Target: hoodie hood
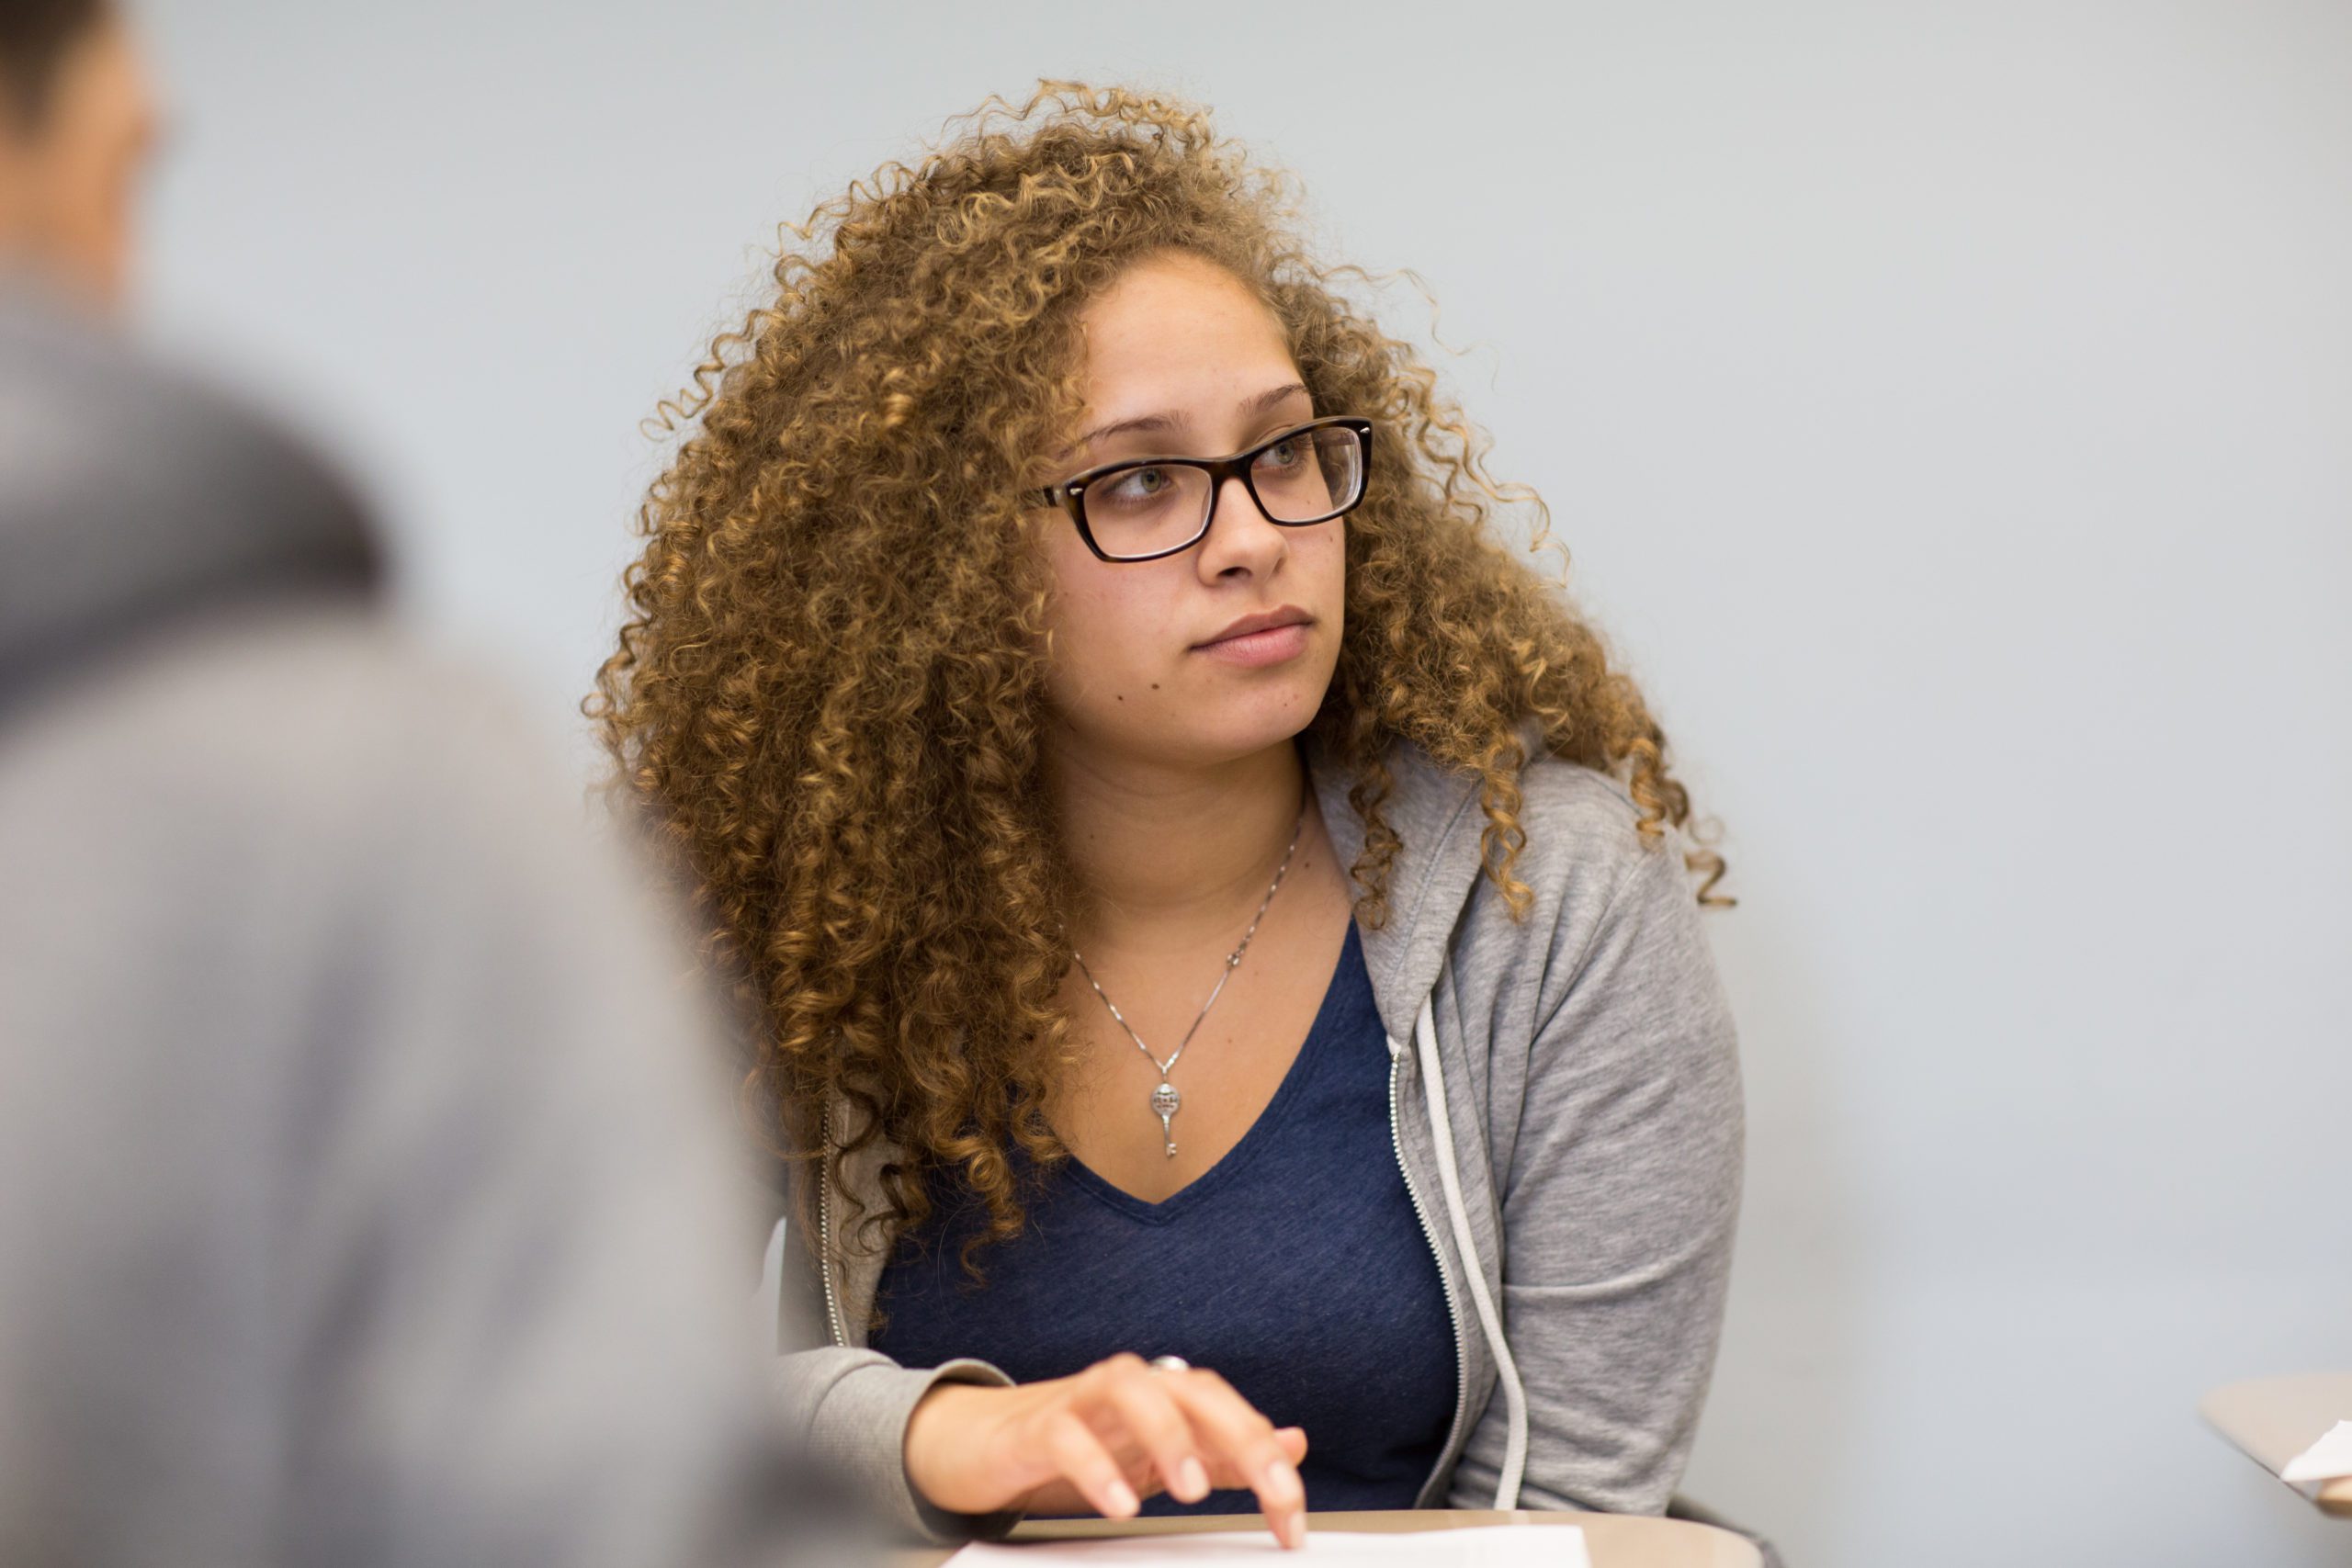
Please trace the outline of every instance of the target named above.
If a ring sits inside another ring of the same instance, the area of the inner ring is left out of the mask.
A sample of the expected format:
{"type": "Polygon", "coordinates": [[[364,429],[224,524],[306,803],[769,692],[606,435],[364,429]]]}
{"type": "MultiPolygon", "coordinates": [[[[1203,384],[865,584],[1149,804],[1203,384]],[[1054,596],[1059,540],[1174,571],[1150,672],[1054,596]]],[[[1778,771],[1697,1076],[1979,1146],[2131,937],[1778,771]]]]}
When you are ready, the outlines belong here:
{"type": "MultiPolygon", "coordinates": [[[[1418,1013],[1441,975],[1456,924],[1482,872],[1484,818],[1478,808],[1478,779],[1445,771],[1415,746],[1397,745],[1386,754],[1393,783],[1381,808],[1389,827],[1401,840],[1387,878],[1387,919],[1377,930],[1357,923],[1377,1010],[1391,1040],[1411,1040],[1418,1013]]],[[[1349,800],[1354,779],[1345,770],[1332,765],[1310,735],[1303,739],[1303,750],[1338,866],[1353,866],[1364,845],[1364,825],[1349,800]]]]}
{"type": "Polygon", "coordinates": [[[0,716],[20,707],[36,693],[179,623],[269,600],[379,596],[384,574],[380,547],[361,505],[339,478],[292,436],[229,399],[150,363],[111,333],[53,299],[16,287],[0,302],[0,716]]]}

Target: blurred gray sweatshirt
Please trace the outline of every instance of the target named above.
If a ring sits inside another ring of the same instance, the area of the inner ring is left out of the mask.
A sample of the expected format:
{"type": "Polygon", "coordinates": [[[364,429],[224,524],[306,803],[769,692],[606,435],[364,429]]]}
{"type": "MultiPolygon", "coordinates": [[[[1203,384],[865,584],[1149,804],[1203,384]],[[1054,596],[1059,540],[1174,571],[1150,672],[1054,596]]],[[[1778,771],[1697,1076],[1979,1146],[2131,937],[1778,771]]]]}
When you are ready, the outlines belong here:
{"type": "Polygon", "coordinates": [[[696,984],[674,922],[646,904],[635,847],[591,834],[577,790],[526,716],[476,671],[421,654],[374,607],[380,565],[365,520],[334,478],[261,420],[132,362],[117,345],[21,303],[0,304],[0,1561],[12,1564],[663,1564],[832,1560],[841,1534],[781,1426],[752,1319],[751,1237],[718,1063],[724,1020],[696,984]]]}

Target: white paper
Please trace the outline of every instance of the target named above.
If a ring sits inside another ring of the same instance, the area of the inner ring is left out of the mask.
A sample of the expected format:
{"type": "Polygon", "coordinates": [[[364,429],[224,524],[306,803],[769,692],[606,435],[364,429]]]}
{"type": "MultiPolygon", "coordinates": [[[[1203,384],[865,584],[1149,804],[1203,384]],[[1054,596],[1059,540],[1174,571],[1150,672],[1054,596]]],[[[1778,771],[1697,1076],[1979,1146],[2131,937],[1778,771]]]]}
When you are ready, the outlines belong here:
{"type": "Polygon", "coordinates": [[[1124,1568],[1210,1568],[1214,1565],[1253,1564],[1261,1568],[1339,1568],[1411,1564],[1419,1568],[1591,1568],[1581,1529],[1566,1525],[1506,1525],[1385,1534],[1312,1529],[1303,1549],[1294,1553],[1277,1545],[1269,1530],[1109,1538],[1004,1544],[972,1542],[950,1558],[950,1568],[1042,1568],[1056,1564],[1102,1564],[1124,1568]]]}
{"type": "Polygon", "coordinates": [[[2320,1482],[2352,1475],[2352,1420],[2338,1420],[2333,1427],[2301,1453],[2291,1459],[2280,1472],[2281,1480],[2290,1483],[2320,1482]]]}

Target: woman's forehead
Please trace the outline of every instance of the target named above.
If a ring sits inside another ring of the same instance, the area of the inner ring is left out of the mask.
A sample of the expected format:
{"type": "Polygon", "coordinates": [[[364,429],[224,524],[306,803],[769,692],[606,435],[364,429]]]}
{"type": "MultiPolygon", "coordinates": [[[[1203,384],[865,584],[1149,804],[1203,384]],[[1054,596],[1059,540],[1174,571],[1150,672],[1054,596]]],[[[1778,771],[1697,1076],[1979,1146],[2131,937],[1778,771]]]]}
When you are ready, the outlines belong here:
{"type": "Polygon", "coordinates": [[[1282,323],[1249,286],[1215,264],[1188,255],[1138,261],[1081,312],[1086,409],[1076,429],[1089,433],[1106,425],[1133,425],[1171,415],[1222,423],[1229,412],[1244,417],[1256,411],[1250,404],[1300,380],[1282,323]]]}

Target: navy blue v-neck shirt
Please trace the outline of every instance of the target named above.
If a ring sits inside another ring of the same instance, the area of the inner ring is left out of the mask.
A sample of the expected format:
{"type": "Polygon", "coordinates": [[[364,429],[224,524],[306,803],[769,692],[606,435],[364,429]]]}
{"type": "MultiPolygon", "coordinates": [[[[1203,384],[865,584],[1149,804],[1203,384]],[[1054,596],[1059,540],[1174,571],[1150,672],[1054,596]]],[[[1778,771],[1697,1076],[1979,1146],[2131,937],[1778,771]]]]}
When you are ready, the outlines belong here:
{"type": "MultiPolygon", "coordinates": [[[[1072,1157],[1032,1191],[1023,1235],[979,1253],[986,1287],[975,1287],[960,1268],[959,1247],[978,1226],[978,1201],[947,1194],[921,1236],[901,1238],[877,1287],[887,1323],[871,1343],[904,1366],[928,1367],[958,1356],[980,1357],[1022,1382],[1069,1375],[1118,1351],[1175,1355],[1220,1373],[1276,1426],[1303,1427],[1310,1446],[1301,1474],[1312,1510],[1409,1508],[1440,1454],[1457,1404],[1457,1348],[1435,1259],[1410,1200],[1392,1140],[1388,1052],[1353,922],[1307,1038],[1268,1106],[1238,1143],[1198,1179],[1158,1204],[1125,1193],[1072,1157]]],[[[1252,1511],[1250,1493],[1224,1489],[1190,1506],[1162,1494],[1145,1502],[1146,1514],[1252,1511]]],[[[1137,1104],[1136,1136],[1159,1138],[1159,1122],[1137,1104]]],[[[1015,1150],[1015,1168],[1026,1184],[1036,1172],[1015,1150]]]]}

